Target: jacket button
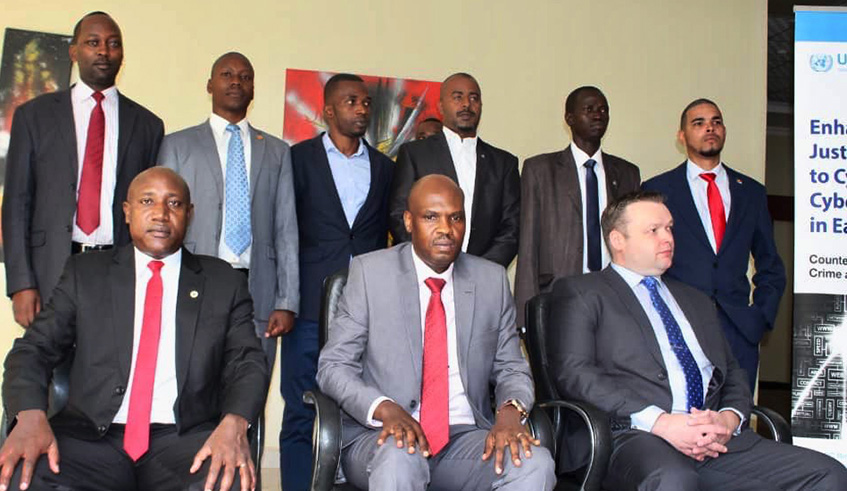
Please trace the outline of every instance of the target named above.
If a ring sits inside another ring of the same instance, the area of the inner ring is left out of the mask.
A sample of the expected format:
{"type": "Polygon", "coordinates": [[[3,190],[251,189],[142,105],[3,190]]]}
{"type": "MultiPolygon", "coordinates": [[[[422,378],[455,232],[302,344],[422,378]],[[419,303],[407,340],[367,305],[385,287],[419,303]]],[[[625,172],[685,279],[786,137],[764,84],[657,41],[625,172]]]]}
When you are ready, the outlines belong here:
{"type": "Polygon", "coordinates": [[[351,240],[354,240],[355,238],[355,236],[352,232],[349,236],[350,241],[351,240]]]}
{"type": "Polygon", "coordinates": [[[663,371],[662,371],[658,373],[657,378],[660,380],[665,380],[667,377],[666,373],[663,371]]]}
{"type": "Polygon", "coordinates": [[[718,268],[718,263],[717,261],[713,263],[713,268],[716,269],[718,268]]]}
{"type": "Polygon", "coordinates": [[[414,409],[417,405],[417,401],[416,400],[412,400],[410,403],[410,408],[414,409]]]}
{"type": "Polygon", "coordinates": [[[107,432],[107,428],[105,425],[100,425],[98,428],[97,427],[98,431],[101,435],[106,433],[107,432]]]}
{"type": "Polygon", "coordinates": [[[123,395],[125,392],[125,388],[121,386],[119,386],[115,388],[114,392],[118,395],[123,395]]]}
{"type": "Polygon", "coordinates": [[[72,232],[72,225],[67,225],[66,227],[66,231],[68,232],[72,232]]]}

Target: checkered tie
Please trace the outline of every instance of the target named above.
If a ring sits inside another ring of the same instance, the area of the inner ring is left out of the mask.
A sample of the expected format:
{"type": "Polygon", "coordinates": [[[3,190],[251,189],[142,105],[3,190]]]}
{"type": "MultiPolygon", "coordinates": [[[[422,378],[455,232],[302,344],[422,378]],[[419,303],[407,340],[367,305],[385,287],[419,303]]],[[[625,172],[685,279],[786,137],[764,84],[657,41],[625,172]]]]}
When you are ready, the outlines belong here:
{"type": "Polygon", "coordinates": [[[243,144],[240,129],[237,125],[229,124],[226,129],[231,135],[228,146],[225,182],[225,204],[226,208],[225,231],[225,244],[235,255],[240,256],[251,243],[251,232],[249,186],[246,169],[243,144]]]}
{"type": "Polygon", "coordinates": [[[649,291],[651,300],[665,327],[670,345],[683,369],[686,382],[687,394],[687,409],[696,408],[701,409],[704,401],[702,376],[699,368],[683,337],[680,327],[667,305],[661,297],[658,290],[658,282],[655,278],[647,276],[641,282],[649,291]]]}

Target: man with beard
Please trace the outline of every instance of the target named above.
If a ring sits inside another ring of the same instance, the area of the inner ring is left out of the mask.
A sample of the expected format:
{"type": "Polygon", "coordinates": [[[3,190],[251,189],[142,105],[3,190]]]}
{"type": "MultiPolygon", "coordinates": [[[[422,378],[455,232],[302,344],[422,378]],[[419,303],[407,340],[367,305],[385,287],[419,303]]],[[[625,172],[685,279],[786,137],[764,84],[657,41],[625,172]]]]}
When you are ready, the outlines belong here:
{"type": "Polygon", "coordinates": [[[534,156],[526,160],[521,175],[521,215],[520,238],[515,285],[518,325],[523,325],[526,302],[539,293],[549,291],[555,279],[599,270],[609,264],[609,253],[603,242],[600,227],[600,217],[607,203],[624,194],[637,190],[640,185],[639,168],[625,160],[601,151],[601,142],[609,123],[609,105],[603,93],[597,87],[583,86],[572,91],[566,99],[564,118],[572,133],[572,144],[562,151],[534,156]]]}
{"type": "Polygon", "coordinates": [[[164,132],[162,120],[116,90],[115,80],[123,61],[122,33],[114,20],[105,12],[92,12],[83,17],[75,26],[69,52],[72,61],[77,63],[80,80],[70,89],[42,95],[20,106],[15,112],[7,158],[2,213],[7,293],[12,299],[15,322],[26,328],[49,299],[69,255],[90,250],[102,250],[129,243],[130,239],[122,209],[130,182],[139,173],[154,164],[164,132]]]}
{"type": "Polygon", "coordinates": [[[364,138],[370,121],[371,99],[362,78],[349,74],[336,74],[325,83],[323,116],[328,128],[327,132],[291,147],[299,233],[300,309],[294,330],[281,339],[281,390],[285,403],[280,441],[282,488],[291,491],[306,491],[310,485],[311,445],[314,410],[302,401],[303,392],[314,388],[318,354],[318,325],[323,279],[348,266],[353,256],[383,248],[387,246],[387,198],[394,164],[384,155],[369,145],[364,138]]]}
{"type": "Polygon", "coordinates": [[[256,335],[262,338],[270,370],[274,365],[277,337],[291,331],[299,304],[297,228],[289,146],[281,140],[250,125],[247,119],[248,108],[254,96],[254,70],[249,60],[242,53],[228,52],[214,61],[206,88],[212,99],[212,115],[201,124],[169,135],[164,139],[158,163],[175,170],[186,180],[195,200],[196,210],[186,238],[186,246],[191,252],[219,257],[247,275],[254,306],[256,335]]]}
{"type": "Polygon", "coordinates": [[[715,103],[707,99],[696,99],[682,111],[678,139],[687,151],[689,159],[676,168],[646,181],[642,188],[663,193],[667,198],[666,203],[676,222],[673,232],[677,253],[667,275],[698,288],[715,302],[724,332],[740,365],[746,372],[751,391],[755,388],[759,356],[759,343],[765,332],[772,329],[780,300],[786,284],[785,269],[776,249],[765,187],[751,178],[726,166],[719,158],[727,135],[721,112],[715,103]],[[750,284],[747,274],[751,253],[754,261],[753,301],[750,305],[750,284]]]}
{"type": "Polygon", "coordinates": [[[410,237],[404,226],[403,216],[411,186],[417,179],[430,174],[445,174],[459,184],[465,195],[465,212],[468,222],[468,232],[465,236],[462,251],[491,260],[507,268],[517,254],[520,211],[520,182],[517,157],[505,151],[494,147],[476,137],[482,109],[481,90],[476,80],[468,73],[455,73],[442,82],[438,107],[443,117],[443,131],[429,138],[404,144],[399,150],[390,201],[390,229],[395,242],[409,241],[410,237]]]}

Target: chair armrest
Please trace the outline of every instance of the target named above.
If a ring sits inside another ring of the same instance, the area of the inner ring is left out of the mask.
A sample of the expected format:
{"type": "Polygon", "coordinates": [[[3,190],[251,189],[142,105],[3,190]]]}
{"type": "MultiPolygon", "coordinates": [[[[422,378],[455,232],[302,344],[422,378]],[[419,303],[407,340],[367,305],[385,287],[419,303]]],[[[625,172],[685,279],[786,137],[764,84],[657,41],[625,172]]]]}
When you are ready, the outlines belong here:
{"type": "Polygon", "coordinates": [[[553,457],[555,454],[555,449],[556,441],[554,428],[549,418],[543,409],[535,406],[530,413],[528,418],[527,425],[533,437],[539,440],[541,446],[547,448],[553,457]]]}
{"type": "MultiPolygon", "coordinates": [[[[558,411],[566,410],[576,414],[583,420],[589,431],[591,446],[590,458],[586,470],[581,489],[587,491],[600,490],[606,473],[612,449],[612,436],[608,416],[590,403],[559,400],[541,403],[536,405],[545,408],[553,408],[558,411]]],[[[556,428],[558,434],[560,428],[556,428]]]]}
{"type": "Polygon", "coordinates": [[[311,491],[331,491],[335,483],[338,468],[341,449],[341,415],[339,406],[336,402],[316,389],[312,391],[306,391],[303,395],[304,402],[315,406],[316,416],[313,428],[313,463],[311,485],[311,491]]]}
{"type": "Polygon", "coordinates": [[[793,440],[791,428],[785,419],[778,413],[770,408],[759,406],[754,406],[750,412],[757,416],[760,423],[764,423],[768,428],[774,440],[781,443],[792,444],[793,440]]]}

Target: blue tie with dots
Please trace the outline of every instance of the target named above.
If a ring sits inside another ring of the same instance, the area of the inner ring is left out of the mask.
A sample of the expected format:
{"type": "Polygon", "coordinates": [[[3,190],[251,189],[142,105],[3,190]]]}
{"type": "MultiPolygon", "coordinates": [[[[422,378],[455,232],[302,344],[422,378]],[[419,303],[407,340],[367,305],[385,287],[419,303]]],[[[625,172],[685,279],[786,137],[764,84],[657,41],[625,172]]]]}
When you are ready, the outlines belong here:
{"type": "Polygon", "coordinates": [[[244,150],[240,129],[237,125],[229,124],[226,129],[231,135],[228,146],[225,182],[225,204],[226,208],[225,231],[225,244],[235,255],[240,256],[247,248],[251,241],[251,232],[249,190],[245,161],[244,150]]]}
{"type": "Polygon", "coordinates": [[[641,282],[649,291],[651,300],[665,327],[669,342],[683,370],[686,382],[687,392],[687,409],[696,408],[701,409],[703,404],[703,384],[700,370],[684,339],[679,325],[667,305],[661,297],[658,290],[658,282],[655,278],[647,276],[641,282]]]}

